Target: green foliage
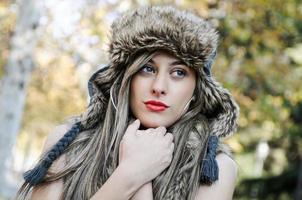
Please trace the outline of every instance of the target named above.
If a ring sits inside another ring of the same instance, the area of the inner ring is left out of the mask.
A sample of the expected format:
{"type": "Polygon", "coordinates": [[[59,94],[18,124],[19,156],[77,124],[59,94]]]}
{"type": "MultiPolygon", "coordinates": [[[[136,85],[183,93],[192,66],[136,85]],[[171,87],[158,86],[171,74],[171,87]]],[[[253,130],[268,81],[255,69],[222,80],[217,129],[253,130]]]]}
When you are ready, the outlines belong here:
{"type": "Polygon", "coordinates": [[[219,10],[223,9],[225,14],[219,21],[219,30],[222,39],[217,60],[214,67],[214,73],[219,81],[223,82],[232,92],[239,103],[241,108],[238,136],[231,139],[236,141],[243,148],[235,149],[237,160],[240,167],[240,177],[234,199],[292,199],[297,180],[299,158],[302,154],[302,122],[302,91],[300,86],[302,78],[302,64],[301,60],[302,50],[302,28],[302,1],[282,1],[270,0],[264,1],[250,0],[248,1],[215,1],[213,9],[219,10]],[[258,177],[255,173],[255,151],[259,140],[267,141],[270,148],[269,154],[264,164],[262,177],[258,177]]]}

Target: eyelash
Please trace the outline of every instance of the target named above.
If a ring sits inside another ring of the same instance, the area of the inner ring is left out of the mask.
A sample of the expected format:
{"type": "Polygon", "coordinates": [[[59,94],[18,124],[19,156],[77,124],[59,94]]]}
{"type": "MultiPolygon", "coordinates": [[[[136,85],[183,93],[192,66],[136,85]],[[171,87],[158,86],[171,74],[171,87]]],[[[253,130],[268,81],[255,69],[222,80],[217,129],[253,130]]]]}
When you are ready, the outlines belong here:
{"type": "MultiPolygon", "coordinates": [[[[172,71],[172,76],[176,71],[177,75],[176,73],[175,78],[184,77],[188,74],[187,73],[185,70],[181,69],[176,69],[172,71]],[[183,73],[180,75],[177,73],[179,72],[183,73]]],[[[146,73],[153,73],[155,72],[154,67],[148,65],[144,65],[140,70],[141,72],[146,73]],[[152,71],[153,72],[149,71],[146,71],[147,69],[151,69],[152,71]]]]}

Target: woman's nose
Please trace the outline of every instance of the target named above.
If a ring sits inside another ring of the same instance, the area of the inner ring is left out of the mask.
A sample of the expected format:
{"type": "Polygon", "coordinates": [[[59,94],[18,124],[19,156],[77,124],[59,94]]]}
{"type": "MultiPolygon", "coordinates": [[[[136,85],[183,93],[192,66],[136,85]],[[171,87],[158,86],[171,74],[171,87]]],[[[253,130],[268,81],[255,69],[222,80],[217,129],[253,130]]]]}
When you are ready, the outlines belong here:
{"type": "Polygon", "coordinates": [[[159,76],[158,74],[154,80],[152,86],[152,94],[158,97],[162,95],[168,94],[167,93],[167,85],[166,78],[163,76],[159,76]]]}

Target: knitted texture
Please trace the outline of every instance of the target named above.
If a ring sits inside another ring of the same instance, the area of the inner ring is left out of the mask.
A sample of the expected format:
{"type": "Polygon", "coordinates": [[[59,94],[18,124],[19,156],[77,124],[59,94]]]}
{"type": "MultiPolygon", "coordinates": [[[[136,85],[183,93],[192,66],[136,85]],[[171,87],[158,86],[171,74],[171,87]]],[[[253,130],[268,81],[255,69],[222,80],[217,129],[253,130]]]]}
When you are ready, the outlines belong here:
{"type": "Polygon", "coordinates": [[[40,161],[38,165],[34,168],[24,173],[24,180],[32,185],[36,185],[41,182],[42,182],[46,174],[48,169],[49,169],[53,162],[55,160],[62,154],[69,145],[81,131],[82,130],[81,123],[77,121],[72,127],[47,153],[40,161]]]}
{"type": "Polygon", "coordinates": [[[202,163],[202,169],[200,178],[200,182],[210,185],[211,184],[215,181],[218,180],[219,173],[218,166],[216,159],[215,160],[216,155],[216,151],[218,144],[218,137],[216,136],[210,136],[209,139],[208,143],[206,156],[203,162],[202,163]]]}

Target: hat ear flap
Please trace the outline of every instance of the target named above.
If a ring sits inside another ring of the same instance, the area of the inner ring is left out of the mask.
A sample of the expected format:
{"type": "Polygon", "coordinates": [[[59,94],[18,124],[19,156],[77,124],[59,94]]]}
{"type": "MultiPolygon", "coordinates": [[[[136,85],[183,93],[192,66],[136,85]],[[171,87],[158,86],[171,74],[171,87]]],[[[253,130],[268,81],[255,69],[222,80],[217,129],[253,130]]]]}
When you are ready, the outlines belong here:
{"type": "Polygon", "coordinates": [[[239,108],[237,104],[230,94],[228,90],[222,87],[219,83],[215,81],[213,77],[208,76],[203,78],[202,82],[203,110],[204,114],[210,119],[210,126],[211,134],[219,137],[223,137],[228,135],[236,131],[237,127],[237,119],[239,115],[239,108]]]}
{"type": "Polygon", "coordinates": [[[109,66],[107,65],[105,66],[104,66],[99,69],[91,75],[88,81],[88,91],[90,98],[96,93],[95,85],[93,84],[97,84],[96,83],[97,76],[102,76],[101,74],[106,72],[109,68],[109,66]]]}
{"type": "Polygon", "coordinates": [[[112,83],[112,80],[114,80],[114,73],[113,73],[111,68],[107,65],[108,66],[103,67],[92,74],[88,82],[88,92],[90,97],[90,101],[85,112],[81,115],[81,121],[83,126],[87,129],[93,128],[94,126],[98,124],[100,120],[104,117],[104,112],[108,104],[108,103],[110,96],[110,87],[112,83]]]}

